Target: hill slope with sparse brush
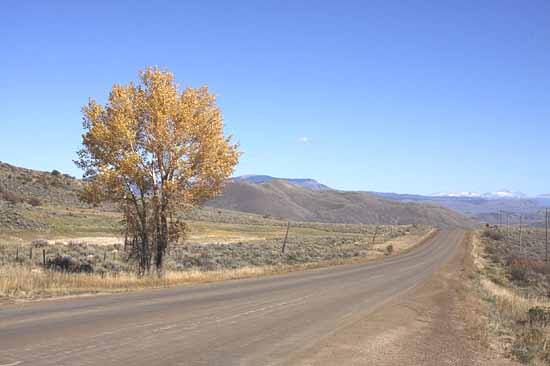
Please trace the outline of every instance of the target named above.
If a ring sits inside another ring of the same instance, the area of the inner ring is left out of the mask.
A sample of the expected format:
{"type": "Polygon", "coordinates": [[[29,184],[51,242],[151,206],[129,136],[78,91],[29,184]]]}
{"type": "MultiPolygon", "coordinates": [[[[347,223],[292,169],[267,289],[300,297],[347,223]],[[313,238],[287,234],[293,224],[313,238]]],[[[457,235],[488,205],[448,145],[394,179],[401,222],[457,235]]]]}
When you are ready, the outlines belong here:
{"type": "Polygon", "coordinates": [[[48,204],[64,206],[82,206],[78,198],[78,192],[82,186],[81,181],[70,176],[57,171],[47,172],[33,170],[14,166],[6,163],[0,162],[0,201],[6,201],[10,203],[28,203],[34,206],[48,204]]]}
{"type": "Polygon", "coordinates": [[[229,182],[222,195],[209,202],[209,206],[231,210],[266,215],[294,220],[343,223],[384,224],[426,224],[441,227],[450,227],[454,226],[469,227],[473,225],[472,221],[449,209],[434,205],[388,201],[364,192],[348,192],[332,190],[311,190],[283,181],[276,180],[263,183],[229,182]]]}
{"type": "MultiPolygon", "coordinates": [[[[228,183],[222,195],[206,204],[210,207],[300,221],[314,221],[332,223],[363,224],[423,224],[441,227],[471,227],[473,222],[452,210],[435,205],[389,201],[365,192],[349,192],[326,189],[322,190],[313,190],[282,180],[273,180],[262,183],[252,183],[240,181],[232,181],[228,183]]],[[[82,181],[58,172],[43,172],[17,167],[4,163],[0,163],[0,212],[5,220],[4,224],[13,227],[34,227],[29,213],[33,213],[33,206],[52,206],[66,208],[86,208],[78,199],[78,192],[82,186],[82,181]]],[[[0,217],[0,227],[3,222],[0,217]]]]}

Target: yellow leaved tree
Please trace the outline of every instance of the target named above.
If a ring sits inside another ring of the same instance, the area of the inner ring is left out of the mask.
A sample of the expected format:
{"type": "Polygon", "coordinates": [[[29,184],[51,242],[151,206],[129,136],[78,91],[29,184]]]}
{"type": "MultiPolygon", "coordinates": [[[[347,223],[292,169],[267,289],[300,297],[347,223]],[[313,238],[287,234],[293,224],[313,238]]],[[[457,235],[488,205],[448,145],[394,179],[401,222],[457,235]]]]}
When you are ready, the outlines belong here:
{"type": "Polygon", "coordinates": [[[182,239],[185,234],[185,223],[176,218],[177,212],[203,203],[220,192],[238,161],[239,153],[236,145],[231,143],[230,137],[224,137],[222,116],[213,95],[209,93],[207,87],[179,89],[171,72],[154,67],[141,70],[139,84],[113,85],[105,106],[91,99],[83,109],[83,147],[78,153],[77,165],[84,170],[85,187],[81,198],[87,202],[95,204],[105,201],[118,203],[124,216],[126,242],[130,249],[130,257],[136,262],[139,274],[147,273],[153,264],[161,274],[164,256],[169,244],[182,239]]]}

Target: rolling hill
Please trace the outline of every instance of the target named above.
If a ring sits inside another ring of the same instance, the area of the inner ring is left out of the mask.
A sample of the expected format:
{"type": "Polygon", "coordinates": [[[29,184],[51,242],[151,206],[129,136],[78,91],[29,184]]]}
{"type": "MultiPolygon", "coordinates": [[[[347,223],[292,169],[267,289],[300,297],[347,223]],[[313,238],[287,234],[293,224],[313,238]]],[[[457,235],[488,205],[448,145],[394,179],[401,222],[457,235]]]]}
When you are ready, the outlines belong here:
{"type": "MultiPolygon", "coordinates": [[[[447,208],[431,204],[398,202],[384,199],[365,192],[350,192],[333,190],[310,179],[298,179],[278,180],[268,176],[255,181],[267,180],[262,183],[234,180],[228,183],[222,195],[208,202],[207,206],[228,211],[236,211],[299,221],[314,221],[330,223],[393,224],[410,224],[415,223],[443,227],[457,226],[464,227],[474,225],[473,221],[447,208]]],[[[0,221],[0,226],[9,224],[15,227],[33,227],[32,216],[35,211],[44,211],[33,207],[44,205],[63,208],[66,212],[69,208],[87,208],[78,199],[78,192],[82,186],[81,180],[56,172],[44,172],[22,168],[0,162],[0,221]]],[[[107,206],[103,208],[109,211],[115,209],[107,206]]]]}
{"type": "Polygon", "coordinates": [[[263,183],[254,183],[239,181],[229,182],[222,195],[208,202],[207,205],[213,207],[302,221],[311,221],[341,223],[386,224],[426,224],[441,227],[450,227],[454,226],[467,227],[474,225],[473,221],[447,208],[431,204],[407,203],[386,200],[364,192],[351,192],[331,190],[314,190],[305,188],[283,180],[273,180],[263,183]]]}

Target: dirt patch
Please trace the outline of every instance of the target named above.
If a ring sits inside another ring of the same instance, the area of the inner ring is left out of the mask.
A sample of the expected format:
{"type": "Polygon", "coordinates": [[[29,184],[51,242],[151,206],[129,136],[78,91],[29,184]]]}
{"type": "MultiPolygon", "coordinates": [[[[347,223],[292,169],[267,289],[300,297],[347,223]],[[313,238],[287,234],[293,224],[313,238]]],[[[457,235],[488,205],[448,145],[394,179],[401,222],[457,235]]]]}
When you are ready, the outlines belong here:
{"type": "Polygon", "coordinates": [[[87,236],[73,238],[69,237],[57,237],[50,239],[45,240],[49,245],[53,245],[58,244],[65,245],[74,244],[81,245],[85,245],[108,246],[121,245],[125,244],[123,238],[112,236],[98,236],[96,237],[88,236],[87,236]]]}
{"type": "Polygon", "coordinates": [[[410,250],[410,249],[434,236],[439,230],[432,229],[427,232],[423,233],[417,233],[398,237],[387,241],[387,242],[375,244],[373,247],[373,249],[382,253],[390,254],[395,252],[395,254],[410,250]],[[388,248],[390,245],[392,248],[391,253],[389,253],[388,248]]]}

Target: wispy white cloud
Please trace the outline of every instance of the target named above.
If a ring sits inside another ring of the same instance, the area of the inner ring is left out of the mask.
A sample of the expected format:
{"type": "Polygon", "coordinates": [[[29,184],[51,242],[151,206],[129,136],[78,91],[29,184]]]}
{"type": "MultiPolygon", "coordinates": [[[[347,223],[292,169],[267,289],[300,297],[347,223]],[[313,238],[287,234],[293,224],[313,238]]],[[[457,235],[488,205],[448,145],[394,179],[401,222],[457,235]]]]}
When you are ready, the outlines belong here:
{"type": "Polygon", "coordinates": [[[301,143],[307,143],[309,142],[309,138],[305,136],[302,137],[300,137],[299,140],[301,143]]]}

